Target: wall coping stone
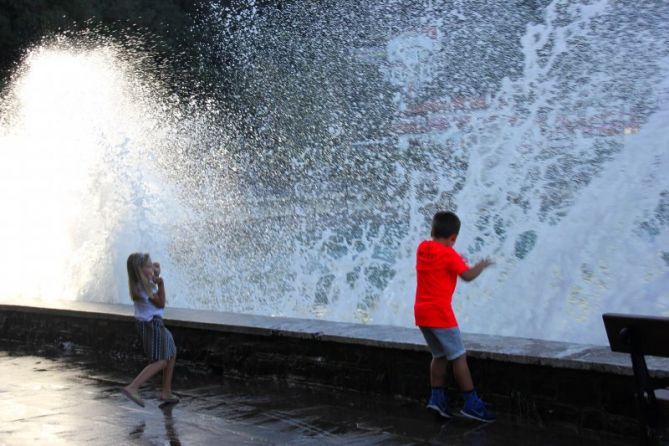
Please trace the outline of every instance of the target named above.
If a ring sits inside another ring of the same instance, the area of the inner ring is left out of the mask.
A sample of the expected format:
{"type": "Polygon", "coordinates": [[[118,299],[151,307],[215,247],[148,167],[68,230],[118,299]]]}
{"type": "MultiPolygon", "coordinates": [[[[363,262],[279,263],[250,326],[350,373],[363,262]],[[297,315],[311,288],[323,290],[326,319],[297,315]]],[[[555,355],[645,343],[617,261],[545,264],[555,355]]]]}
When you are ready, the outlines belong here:
{"type": "MultiPolygon", "coordinates": [[[[193,309],[167,308],[164,315],[168,325],[206,330],[262,336],[282,336],[385,348],[416,351],[427,351],[421,332],[414,328],[383,325],[362,324],[282,317],[277,317],[193,309]]],[[[463,333],[463,340],[469,356],[481,359],[623,375],[632,375],[630,355],[613,352],[606,346],[470,333],[463,333]]],[[[93,317],[100,320],[127,320],[133,317],[133,306],[127,305],[72,301],[48,302],[35,301],[10,303],[0,301],[0,313],[10,311],[60,314],[78,317],[93,317]]],[[[669,358],[646,357],[651,376],[658,379],[669,379],[669,358]]]]}

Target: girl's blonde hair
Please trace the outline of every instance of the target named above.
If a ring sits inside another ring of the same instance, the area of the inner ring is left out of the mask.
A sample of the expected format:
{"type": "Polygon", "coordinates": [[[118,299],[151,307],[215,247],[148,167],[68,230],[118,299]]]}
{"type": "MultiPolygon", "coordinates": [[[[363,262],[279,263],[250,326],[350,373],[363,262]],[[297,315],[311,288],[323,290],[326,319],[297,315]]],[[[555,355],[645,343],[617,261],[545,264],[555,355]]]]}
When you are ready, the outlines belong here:
{"type": "Polygon", "coordinates": [[[127,260],[128,283],[129,289],[129,294],[133,301],[140,299],[140,290],[144,291],[149,298],[153,298],[152,289],[148,279],[142,271],[142,267],[151,260],[149,253],[132,253],[127,260]]]}

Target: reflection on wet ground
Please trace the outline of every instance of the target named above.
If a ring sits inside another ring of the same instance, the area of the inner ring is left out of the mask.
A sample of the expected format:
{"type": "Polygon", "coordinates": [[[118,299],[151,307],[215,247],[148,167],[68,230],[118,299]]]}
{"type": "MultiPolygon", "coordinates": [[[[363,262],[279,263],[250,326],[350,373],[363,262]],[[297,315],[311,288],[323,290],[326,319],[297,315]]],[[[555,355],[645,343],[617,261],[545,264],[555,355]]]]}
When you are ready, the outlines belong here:
{"type": "Polygon", "coordinates": [[[91,444],[184,445],[215,444],[238,445],[334,445],[401,445],[424,444],[473,445],[605,445],[629,444],[631,439],[592,437],[584,438],[572,430],[542,427],[507,416],[492,424],[483,424],[460,418],[445,422],[437,421],[417,403],[324,388],[314,389],[300,385],[269,381],[245,382],[179,369],[175,388],[183,400],[177,405],[159,407],[157,380],[142,390],[147,406],[141,409],[121,396],[118,389],[139,370],[136,365],[97,358],[89,352],[55,353],[51,351],[31,352],[0,344],[0,445],[46,444],[51,445],[91,444]]]}

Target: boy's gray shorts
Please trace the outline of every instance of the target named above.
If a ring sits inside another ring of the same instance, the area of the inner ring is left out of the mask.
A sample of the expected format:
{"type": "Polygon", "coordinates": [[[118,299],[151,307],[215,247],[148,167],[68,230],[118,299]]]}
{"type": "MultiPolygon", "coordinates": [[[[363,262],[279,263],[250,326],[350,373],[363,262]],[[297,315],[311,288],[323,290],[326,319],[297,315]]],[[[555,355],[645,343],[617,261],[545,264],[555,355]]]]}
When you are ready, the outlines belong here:
{"type": "Polygon", "coordinates": [[[448,328],[435,328],[419,327],[425,339],[432,354],[433,358],[441,358],[445,356],[447,360],[452,360],[462,356],[466,352],[462,341],[460,331],[458,327],[448,328]]]}

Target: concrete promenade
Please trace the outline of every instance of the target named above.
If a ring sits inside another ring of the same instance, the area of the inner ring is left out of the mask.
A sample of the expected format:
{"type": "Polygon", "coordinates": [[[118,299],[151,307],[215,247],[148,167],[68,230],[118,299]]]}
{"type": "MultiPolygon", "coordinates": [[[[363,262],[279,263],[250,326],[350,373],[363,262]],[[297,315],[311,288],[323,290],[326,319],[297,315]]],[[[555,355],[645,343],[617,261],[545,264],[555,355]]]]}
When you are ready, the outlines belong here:
{"type": "MultiPolygon", "coordinates": [[[[174,444],[175,431],[190,444],[626,444],[635,443],[638,429],[629,356],[610,352],[608,347],[464,333],[463,337],[478,390],[500,418],[491,426],[459,418],[446,423],[434,420],[423,408],[429,387],[427,367],[431,358],[417,329],[355,324],[169,308],[165,319],[179,347],[175,388],[184,398],[171,412],[159,410],[154,389],[147,388],[148,407],[141,409],[122,399],[117,390],[144,366],[130,306],[74,302],[44,304],[23,302],[19,305],[0,302],[0,404],[0,444],[76,444],[91,441],[96,444],[174,444]],[[54,437],[42,439],[52,428],[54,437]]],[[[669,360],[648,357],[651,373],[659,384],[669,385],[669,360]]],[[[459,393],[449,380],[452,410],[462,405],[459,393]]]]}
{"type": "Polygon", "coordinates": [[[126,401],[117,390],[137,372],[136,366],[66,344],[63,348],[45,347],[36,352],[14,344],[0,343],[0,445],[215,445],[402,445],[425,444],[470,445],[629,445],[631,439],[604,435],[584,437],[571,429],[541,426],[503,413],[496,423],[484,424],[460,418],[445,422],[435,419],[418,403],[333,389],[311,388],[266,380],[246,381],[216,378],[179,366],[176,373],[175,390],[183,398],[179,404],[161,409],[156,399],[158,380],[151,382],[142,391],[147,403],[144,409],[126,401]]]}

